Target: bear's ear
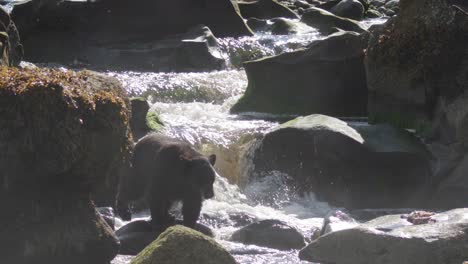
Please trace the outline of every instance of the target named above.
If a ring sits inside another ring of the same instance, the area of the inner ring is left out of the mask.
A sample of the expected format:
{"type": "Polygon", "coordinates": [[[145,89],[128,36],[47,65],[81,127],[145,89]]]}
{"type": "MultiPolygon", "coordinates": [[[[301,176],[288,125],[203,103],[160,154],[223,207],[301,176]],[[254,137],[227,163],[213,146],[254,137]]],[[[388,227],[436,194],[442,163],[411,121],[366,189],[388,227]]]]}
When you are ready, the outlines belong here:
{"type": "Polygon", "coordinates": [[[214,166],[216,161],[216,156],[217,155],[213,154],[209,156],[209,161],[212,166],[214,166]]]}

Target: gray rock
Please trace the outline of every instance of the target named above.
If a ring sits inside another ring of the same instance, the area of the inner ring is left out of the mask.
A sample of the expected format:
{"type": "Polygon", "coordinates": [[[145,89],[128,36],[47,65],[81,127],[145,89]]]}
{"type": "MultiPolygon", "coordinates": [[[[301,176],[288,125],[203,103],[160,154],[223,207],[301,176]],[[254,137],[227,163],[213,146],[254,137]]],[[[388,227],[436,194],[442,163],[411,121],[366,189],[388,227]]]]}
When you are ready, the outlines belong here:
{"type": "Polygon", "coordinates": [[[279,171],[290,175],[293,179],[293,186],[300,192],[314,192],[318,198],[334,205],[349,208],[378,208],[419,207],[423,205],[425,196],[430,183],[431,170],[430,165],[430,157],[424,145],[414,136],[408,132],[385,125],[379,126],[373,126],[351,125],[338,119],[321,115],[310,115],[287,122],[264,136],[254,153],[255,172],[259,174],[270,171],[279,171]]]}
{"type": "Polygon", "coordinates": [[[308,25],[317,29],[324,34],[328,34],[333,31],[333,28],[338,28],[347,31],[352,31],[356,32],[361,33],[366,31],[358,22],[350,19],[339,17],[329,12],[322,9],[316,8],[310,8],[302,15],[301,21],[308,25]]]}
{"type": "Polygon", "coordinates": [[[356,0],[342,0],[330,10],[331,12],[332,13],[338,16],[356,20],[361,20],[363,17],[365,9],[363,5],[360,1],[356,0]]]}
{"type": "Polygon", "coordinates": [[[283,250],[296,249],[304,248],[305,244],[304,238],[302,234],[294,228],[278,220],[264,220],[249,225],[233,233],[231,240],[241,242],[247,244],[252,244],[260,246],[283,250]]]}
{"type": "Polygon", "coordinates": [[[254,61],[248,62],[244,64],[249,82],[247,90],[242,98],[232,107],[231,112],[259,112],[279,114],[297,114],[301,115],[314,113],[318,113],[339,116],[365,116],[367,105],[367,90],[365,84],[366,80],[362,63],[364,54],[362,48],[361,38],[357,33],[346,32],[333,35],[326,39],[314,42],[305,49],[300,50],[254,61]]]}
{"type": "Polygon", "coordinates": [[[347,214],[339,210],[333,212],[329,214],[324,218],[324,222],[321,230],[320,235],[321,236],[325,235],[329,233],[347,229],[353,228],[359,225],[357,221],[347,214]]]}
{"type": "Polygon", "coordinates": [[[408,264],[459,264],[468,259],[468,209],[458,209],[431,216],[436,222],[418,225],[413,225],[405,220],[400,215],[386,216],[368,222],[358,227],[331,233],[316,240],[300,251],[299,255],[301,259],[315,262],[347,264],[385,264],[389,263],[408,264]]]}

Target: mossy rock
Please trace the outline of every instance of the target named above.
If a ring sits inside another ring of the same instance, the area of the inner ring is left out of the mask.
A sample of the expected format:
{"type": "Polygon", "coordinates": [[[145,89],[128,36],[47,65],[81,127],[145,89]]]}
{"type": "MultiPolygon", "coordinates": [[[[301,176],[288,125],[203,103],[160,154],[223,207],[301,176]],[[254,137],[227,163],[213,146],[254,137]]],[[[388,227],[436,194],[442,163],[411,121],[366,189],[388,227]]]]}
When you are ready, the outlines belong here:
{"type": "Polygon", "coordinates": [[[223,248],[215,241],[199,232],[183,226],[178,225],[169,228],[164,232],[152,243],[139,254],[136,257],[130,264],[149,264],[153,263],[164,264],[171,264],[175,263],[180,264],[227,264],[236,263],[235,259],[223,248]]]}
{"type": "Polygon", "coordinates": [[[13,189],[17,184],[21,189],[29,187],[35,189],[43,185],[47,186],[58,182],[63,183],[60,188],[81,191],[89,191],[106,180],[109,171],[123,162],[127,156],[131,139],[129,131],[129,110],[125,91],[116,79],[88,71],[77,72],[48,69],[21,69],[2,67],[0,71],[0,125],[3,129],[0,135],[0,150],[3,154],[0,159],[0,165],[5,173],[3,183],[7,189],[13,189]]]}
{"type": "Polygon", "coordinates": [[[125,91],[116,79],[89,71],[76,72],[56,69],[23,69],[0,67],[0,125],[2,129],[0,133],[0,167],[3,171],[0,175],[0,208],[8,212],[7,216],[0,218],[0,226],[9,226],[0,236],[0,248],[8,248],[9,252],[5,257],[5,263],[29,264],[34,263],[49,263],[53,264],[66,263],[74,264],[87,263],[92,264],[109,263],[118,252],[119,242],[110,228],[96,211],[91,196],[97,191],[101,193],[112,187],[116,188],[116,178],[112,171],[123,164],[128,158],[131,135],[129,131],[129,105],[125,91]],[[28,249],[28,254],[23,253],[26,244],[28,249]]]}
{"type": "Polygon", "coordinates": [[[450,1],[436,0],[401,0],[400,5],[400,11],[397,17],[391,19],[382,26],[371,27],[369,40],[365,60],[367,81],[369,90],[369,115],[374,122],[389,122],[395,125],[409,127],[421,130],[427,130],[428,125],[435,117],[440,103],[449,104],[466,91],[468,84],[468,36],[468,15],[461,9],[452,5],[450,1]]]}
{"type": "Polygon", "coordinates": [[[151,111],[147,113],[146,121],[150,129],[155,132],[159,132],[163,129],[164,125],[164,124],[157,113],[153,111],[151,111]]]}

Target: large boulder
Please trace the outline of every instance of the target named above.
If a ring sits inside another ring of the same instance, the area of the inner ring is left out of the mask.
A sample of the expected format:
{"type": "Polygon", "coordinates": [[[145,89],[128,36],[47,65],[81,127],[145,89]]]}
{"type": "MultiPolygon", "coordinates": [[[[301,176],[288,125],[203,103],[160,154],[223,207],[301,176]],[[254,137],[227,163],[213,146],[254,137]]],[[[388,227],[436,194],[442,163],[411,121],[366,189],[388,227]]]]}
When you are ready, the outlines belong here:
{"type": "Polygon", "coordinates": [[[148,264],[152,263],[165,264],[179,263],[177,264],[217,264],[221,263],[226,264],[235,264],[236,262],[234,258],[213,239],[189,228],[180,225],[178,226],[170,227],[163,233],[159,237],[132,260],[131,264],[148,264]]]}
{"type": "Polygon", "coordinates": [[[245,244],[249,244],[282,250],[299,249],[303,248],[305,245],[305,241],[303,235],[298,230],[279,220],[265,220],[253,223],[238,230],[232,234],[231,240],[241,242],[245,244]]]}
{"type": "Polygon", "coordinates": [[[299,255],[301,259],[313,262],[349,264],[359,263],[364,264],[381,264],[388,263],[411,264],[437,264],[444,263],[451,264],[462,263],[468,259],[468,215],[468,209],[458,209],[431,216],[428,223],[414,224],[398,215],[385,216],[371,221],[355,228],[334,232],[319,238],[300,251],[299,255]]]}
{"type": "Polygon", "coordinates": [[[370,39],[365,60],[369,91],[369,115],[374,122],[390,122],[396,125],[422,129],[427,128],[435,112],[437,103],[441,98],[448,103],[452,102],[468,88],[468,15],[460,9],[443,0],[408,0],[400,2],[401,12],[397,17],[388,21],[385,25],[373,28],[370,35],[370,39]]]}
{"type": "Polygon", "coordinates": [[[105,1],[61,1],[57,3],[37,6],[36,1],[26,2],[16,5],[12,12],[13,18],[17,20],[22,39],[27,52],[26,57],[29,62],[56,62],[73,65],[111,69],[166,71],[196,71],[219,70],[225,68],[225,62],[218,49],[217,42],[210,29],[218,36],[239,36],[252,34],[240,16],[237,5],[228,0],[191,1],[187,0],[167,1],[141,0],[134,4],[123,0],[105,1]]]}
{"type": "Polygon", "coordinates": [[[4,227],[0,233],[0,248],[9,250],[2,257],[2,262],[23,264],[50,263],[88,263],[99,264],[109,262],[117,253],[119,244],[111,229],[97,212],[90,198],[91,194],[106,186],[106,182],[113,182],[110,172],[123,163],[128,154],[131,136],[128,129],[129,110],[125,91],[116,79],[87,71],[77,72],[34,68],[24,70],[2,67],[0,71],[0,125],[2,129],[0,136],[0,168],[0,209],[7,213],[0,218],[0,225],[4,227]]]}
{"type": "Polygon", "coordinates": [[[297,14],[287,7],[275,0],[257,0],[253,1],[238,1],[239,8],[242,16],[247,19],[250,18],[266,19],[277,18],[281,17],[284,18],[291,18],[295,19],[299,18],[297,14]]]}
{"type": "Polygon", "coordinates": [[[409,1],[400,1],[400,14],[382,26],[374,27],[371,31],[365,61],[369,92],[369,115],[371,123],[386,122],[402,127],[416,129],[431,145],[437,160],[434,166],[437,170],[433,190],[436,195],[429,206],[452,208],[465,205],[461,200],[465,198],[466,182],[465,177],[459,176],[459,168],[463,168],[464,157],[468,150],[468,77],[468,14],[460,7],[450,3],[461,4],[455,1],[429,0],[425,1],[419,0],[409,1]]]}
{"type": "Polygon", "coordinates": [[[318,30],[324,34],[329,34],[335,32],[339,29],[347,31],[351,31],[361,33],[366,31],[358,22],[350,19],[337,16],[325,10],[318,8],[314,7],[306,10],[300,21],[318,30]]]}
{"type": "Polygon", "coordinates": [[[248,79],[248,86],[244,96],[232,107],[231,112],[261,112],[277,114],[307,114],[318,113],[336,116],[366,116],[367,93],[365,72],[363,64],[363,53],[360,36],[355,33],[344,32],[333,35],[326,39],[314,42],[306,48],[297,51],[248,62],[244,64],[248,79]]]}
{"type": "Polygon", "coordinates": [[[293,186],[301,193],[314,192],[318,199],[326,201],[334,205],[355,208],[417,207],[422,205],[425,193],[421,191],[428,185],[431,174],[430,163],[430,156],[424,145],[416,137],[405,131],[386,125],[368,125],[350,124],[335,118],[322,115],[312,115],[305,117],[301,117],[283,124],[264,136],[258,144],[254,152],[253,163],[257,175],[261,176],[270,171],[278,171],[288,174],[292,179],[293,186]]]}
{"type": "Polygon", "coordinates": [[[22,59],[23,55],[23,47],[20,42],[20,38],[15,24],[8,13],[0,5],[0,65],[5,66],[18,66],[22,59]]]}

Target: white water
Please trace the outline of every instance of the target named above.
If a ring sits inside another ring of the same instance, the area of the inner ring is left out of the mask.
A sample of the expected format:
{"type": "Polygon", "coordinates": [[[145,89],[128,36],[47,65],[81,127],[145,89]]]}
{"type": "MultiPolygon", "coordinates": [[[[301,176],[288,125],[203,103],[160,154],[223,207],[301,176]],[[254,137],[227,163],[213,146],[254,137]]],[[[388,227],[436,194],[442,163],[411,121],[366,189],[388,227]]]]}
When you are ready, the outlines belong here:
{"type": "MultiPolygon", "coordinates": [[[[192,143],[205,153],[216,153],[218,157],[216,169],[222,177],[218,177],[215,183],[215,197],[204,202],[200,222],[213,229],[219,242],[230,251],[239,263],[251,264],[300,263],[297,250],[283,251],[238,243],[229,241],[231,234],[243,226],[255,220],[275,219],[283,221],[298,229],[308,241],[316,229],[321,227],[324,216],[334,209],[327,204],[316,200],[312,193],[303,197],[297,196],[284,182],[288,176],[277,172],[270,172],[268,176],[259,180],[249,182],[250,175],[249,152],[249,142],[274,128],[279,123],[258,119],[247,119],[241,116],[229,114],[229,109],[241,96],[248,84],[243,69],[230,68],[230,70],[204,73],[161,73],[113,72],[109,74],[121,80],[132,96],[145,96],[152,104],[150,111],[157,112],[165,124],[165,133],[192,143]]],[[[306,32],[306,34],[292,36],[275,36],[264,34],[249,38],[234,39],[228,38],[219,40],[226,54],[232,59],[239,60],[257,58],[303,47],[312,41],[321,38],[316,32],[306,32]]],[[[119,264],[128,263],[132,257],[118,256],[112,263],[119,264]]],[[[140,216],[144,219],[149,217],[147,213],[140,216]]]]}
{"type": "MultiPolygon", "coordinates": [[[[232,242],[228,241],[232,233],[244,225],[256,220],[277,219],[297,228],[309,240],[313,232],[322,225],[323,216],[332,209],[325,203],[317,202],[312,193],[305,197],[298,197],[284,182],[285,175],[273,171],[269,177],[246,184],[249,176],[248,147],[251,140],[259,137],[279,124],[278,123],[259,119],[248,119],[241,116],[229,114],[229,109],[242,95],[247,85],[247,80],[243,69],[233,69],[225,71],[201,73],[163,73],[113,72],[109,74],[121,80],[132,96],[145,96],[152,104],[150,111],[158,112],[165,125],[165,134],[185,140],[193,144],[206,153],[216,153],[218,157],[216,169],[222,177],[218,177],[215,183],[215,198],[204,202],[200,222],[212,228],[219,242],[230,251],[239,263],[300,263],[296,251],[283,251],[232,242]],[[235,183],[245,183],[241,190],[235,183]]],[[[287,49],[290,43],[300,43],[297,47],[304,46],[319,37],[314,33],[296,39],[264,35],[251,38],[221,40],[227,52],[235,53],[244,48],[257,50],[258,54],[272,55],[287,49]]],[[[131,258],[120,256],[113,263],[128,263],[131,258]]],[[[148,212],[141,217],[148,218],[148,212]]]]}

